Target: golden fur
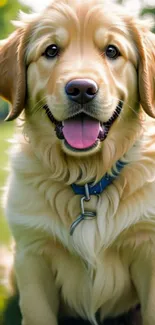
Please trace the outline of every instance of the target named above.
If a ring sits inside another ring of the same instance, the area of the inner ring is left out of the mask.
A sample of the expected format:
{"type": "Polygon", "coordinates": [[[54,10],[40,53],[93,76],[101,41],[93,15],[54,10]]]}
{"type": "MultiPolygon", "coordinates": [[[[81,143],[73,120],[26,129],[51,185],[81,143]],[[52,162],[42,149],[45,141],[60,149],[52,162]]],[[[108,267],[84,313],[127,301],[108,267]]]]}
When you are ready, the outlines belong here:
{"type": "Polygon", "coordinates": [[[142,22],[130,16],[119,7],[105,6],[102,1],[95,0],[83,1],[62,0],[54,2],[40,14],[23,16],[15,33],[0,45],[0,94],[13,104],[7,120],[12,120],[20,114],[24,107],[22,127],[24,133],[17,136],[12,155],[11,171],[5,201],[7,217],[16,242],[16,250],[15,265],[24,325],[57,325],[57,314],[79,315],[96,324],[95,313],[100,309],[101,321],[108,316],[115,316],[128,310],[140,302],[142,309],[143,325],[155,325],[155,139],[154,131],[155,103],[155,37],[142,22]],[[71,151],[55,135],[54,127],[42,107],[47,103],[55,118],[59,121],[65,120],[68,116],[67,100],[64,91],[65,83],[75,78],[91,78],[99,84],[97,119],[105,123],[112,115],[119,99],[123,101],[123,110],[111,128],[106,140],[89,152],[79,154],[71,151]],[[84,184],[88,182],[100,180],[107,171],[111,170],[119,158],[128,163],[114,182],[104,190],[99,199],[93,196],[85,205],[88,210],[97,212],[97,219],[81,221],[71,238],[69,232],[70,226],[80,213],[80,197],[73,193],[70,184],[75,183],[84,184]],[[55,42],[62,50],[58,59],[48,60],[42,55],[47,47],[55,42]],[[104,52],[107,44],[113,44],[120,48],[121,55],[117,60],[111,61],[106,58],[104,52]]]}

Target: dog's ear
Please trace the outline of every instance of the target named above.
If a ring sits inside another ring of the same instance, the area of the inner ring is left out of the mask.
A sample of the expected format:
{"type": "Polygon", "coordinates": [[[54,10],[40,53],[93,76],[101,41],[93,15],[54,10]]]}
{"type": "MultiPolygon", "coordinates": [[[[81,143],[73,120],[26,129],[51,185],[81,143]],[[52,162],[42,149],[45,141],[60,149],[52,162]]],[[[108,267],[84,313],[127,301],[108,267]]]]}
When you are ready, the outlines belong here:
{"type": "Polygon", "coordinates": [[[6,119],[8,121],[15,119],[20,114],[24,107],[25,101],[26,86],[25,59],[25,51],[24,32],[22,28],[20,28],[12,34],[9,38],[5,40],[0,43],[0,95],[5,99],[11,103],[10,113],[6,119]]]}
{"type": "Polygon", "coordinates": [[[139,87],[140,101],[141,105],[145,111],[148,115],[155,118],[155,35],[149,31],[147,27],[143,26],[140,22],[140,24],[136,24],[134,21],[130,22],[132,26],[130,26],[133,33],[133,35],[138,53],[138,58],[139,62],[138,63],[139,87]]]}
{"type": "Polygon", "coordinates": [[[139,37],[137,44],[138,45],[139,55],[139,85],[140,101],[143,108],[148,115],[155,118],[155,36],[153,33],[149,32],[143,32],[139,37]]]}

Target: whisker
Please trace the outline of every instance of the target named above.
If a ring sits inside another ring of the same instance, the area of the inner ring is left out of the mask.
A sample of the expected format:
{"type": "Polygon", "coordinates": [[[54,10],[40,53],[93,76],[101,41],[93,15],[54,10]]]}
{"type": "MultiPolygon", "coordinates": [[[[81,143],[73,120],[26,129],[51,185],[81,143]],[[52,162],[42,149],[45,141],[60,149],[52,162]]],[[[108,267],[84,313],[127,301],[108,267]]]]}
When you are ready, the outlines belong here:
{"type": "Polygon", "coordinates": [[[47,100],[47,96],[45,94],[45,96],[40,99],[40,100],[36,102],[34,106],[33,105],[32,110],[33,114],[36,114],[40,109],[41,111],[41,107],[42,109],[45,104],[47,100]]]}
{"type": "MultiPolygon", "coordinates": [[[[124,102],[125,101],[120,100],[116,97],[113,96],[113,99],[114,97],[117,101],[118,100],[124,104],[125,103],[125,104],[136,116],[137,118],[138,116],[138,121],[139,125],[143,128],[144,132],[145,130],[143,122],[145,122],[145,116],[144,118],[140,115],[139,114],[132,106],[127,103],[124,102]]],[[[122,119],[124,118],[122,114],[120,114],[119,118],[123,118],[122,119]]],[[[135,102],[139,104],[139,102],[137,101],[135,102]]]]}
{"type": "MultiPolygon", "coordinates": [[[[139,114],[138,113],[132,106],[125,102],[116,97],[113,96],[113,98],[114,98],[119,101],[128,106],[135,114],[135,115],[139,117],[139,114]]],[[[138,102],[138,101],[136,103],[140,104],[138,102]]]]}

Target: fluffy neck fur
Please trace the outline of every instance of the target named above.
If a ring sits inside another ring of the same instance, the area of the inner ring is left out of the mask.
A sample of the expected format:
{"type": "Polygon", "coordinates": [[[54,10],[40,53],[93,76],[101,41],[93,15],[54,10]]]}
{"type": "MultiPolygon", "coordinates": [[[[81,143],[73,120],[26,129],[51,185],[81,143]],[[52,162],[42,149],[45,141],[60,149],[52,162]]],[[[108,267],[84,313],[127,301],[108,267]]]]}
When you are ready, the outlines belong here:
{"type": "MultiPolygon", "coordinates": [[[[49,216],[48,220],[46,219],[47,232],[59,241],[68,251],[72,250],[85,261],[91,265],[96,265],[98,259],[101,251],[113,244],[116,239],[123,231],[141,220],[142,215],[147,218],[148,211],[148,205],[151,209],[151,202],[144,206],[143,194],[139,198],[139,192],[149,180],[154,179],[155,161],[152,155],[152,149],[154,138],[151,134],[150,124],[145,120],[147,135],[142,127],[143,137],[141,136],[139,119],[133,119],[132,123],[128,125],[128,129],[124,123],[119,134],[117,125],[116,131],[114,125],[110,132],[106,141],[102,143],[101,151],[97,154],[84,159],[75,158],[66,155],[61,148],[61,143],[55,136],[54,129],[49,123],[49,128],[41,128],[41,122],[35,125],[27,121],[24,126],[24,130],[27,136],[26,141],[22,141],[21,160],[15,156],[14,167],[23,174],[27,181],[33,182],[45,205],[48,204],[49,208],[49,216]],[[107,170],[109,170],[114,163],[123,156],[129,163],[123,170],[117,180],[103,192],[100,199],[93,197],[86,207],[89,211],[97,211],[97,218],[91,221],[87,220],[79,225],[76,230],[72,238],[69,234],[69,229],[73,221],[77,218],[80,213],[80,197],[75,195],[71,189],[70,184],[77,181],[84,183],[101,178],[107,170]],[[149,129],[150,131],[150,136],[147,131],[149,129]],[[23,154],[25,155],[23,164],[23,154]]],[[[35,210],[40,227],[44,227],[44,219],[38,217],[39,211],[35,210]]],[[[37,205],[32,202],[32,210],[37,209],[37,205]]],[[[152,200],[151,195],[149,201],[152,200]]]]}

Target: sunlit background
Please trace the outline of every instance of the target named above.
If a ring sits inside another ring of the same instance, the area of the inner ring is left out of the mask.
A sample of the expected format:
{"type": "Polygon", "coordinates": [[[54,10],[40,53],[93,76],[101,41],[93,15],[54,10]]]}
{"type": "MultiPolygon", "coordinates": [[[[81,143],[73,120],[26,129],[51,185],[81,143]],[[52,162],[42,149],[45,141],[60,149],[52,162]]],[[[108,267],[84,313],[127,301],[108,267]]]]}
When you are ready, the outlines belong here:
{"type": "MultiPolygon", "coordinates": [[[[13,29],[13,27],[9,20],[15,20],[18,16],[18,11],[21,9],[26,12],[31,12],[32,10],[39,11],[46,5],[51,1],[49,0],[0,0],[0,39],[5,38],[13,29]]],[[[6,299],[8,294],[7,283],[7,274],[8,266],[10,265],[12,256],[10,249],[11,238],[9,230],[6,222],[4,216],[3,210],[0,205],[0,324],[2,323],[1,318],[2,311],[5,305],[6,299]]],[[[8,163],[8,157],[7,152],[9,147],[9,143],[5,140],[11,137],[14,131],[14,123],[4,123],[3,121],[8,111],[8,105],[0,99],[0,199],[2,196],[3,188],[6,181],[7,176],[7,172],[6,168],[8,163]]],[[[109,2],[108,3],[113,1],[117,2],[126,6],[131,13],[139,13],[140,16],[146,17],[150,16],[155,25],[155,0],[105,0],[109,2]]],[[[154,27],[153,30],[155,31],[154,27]]]]}
{"type": "MultiPolygon", "coordinates": [[[[126,0],[122,1],[116,1],[122,3],[132,11],[139,11],[141,7],[148,6],[150,6],[155,7],[155,0],[126,0]]],[[[35,10],[40,10],[46,5],[50,2],[50,0],[46,0],[40,1],[36,0],[30,1],[32,0],[21,0],[21,3],[24,3],[30,6],[35,10]]],[[[6,0],[2,0],[4,1],[6,0]]]]}

